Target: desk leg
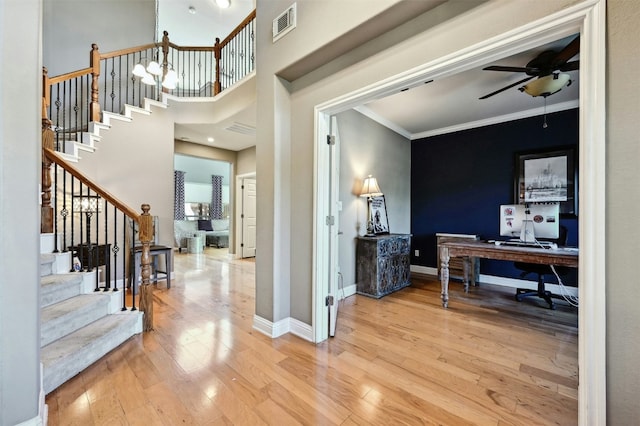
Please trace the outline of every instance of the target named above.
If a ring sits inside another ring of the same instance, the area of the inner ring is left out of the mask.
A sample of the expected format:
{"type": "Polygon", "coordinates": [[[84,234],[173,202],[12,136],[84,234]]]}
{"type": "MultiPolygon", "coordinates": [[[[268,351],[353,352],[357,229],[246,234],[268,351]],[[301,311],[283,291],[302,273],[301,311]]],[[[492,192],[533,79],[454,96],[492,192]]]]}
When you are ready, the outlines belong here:
{"type": "Polygon", "coordinates": [[[468,257],[464,257],[463,260],[463,281],[465,294],[469,292],[469,278],[470,262],[470,258],[468,257]]]}
{"type": "Polygon", "coordinates": [[[442,246],[440,250],[441,270],[441,292],[442,304],[444,308],[448,308],[448,295],[449,273],[449,260],[450,258],[448,248],[442,246]]]}

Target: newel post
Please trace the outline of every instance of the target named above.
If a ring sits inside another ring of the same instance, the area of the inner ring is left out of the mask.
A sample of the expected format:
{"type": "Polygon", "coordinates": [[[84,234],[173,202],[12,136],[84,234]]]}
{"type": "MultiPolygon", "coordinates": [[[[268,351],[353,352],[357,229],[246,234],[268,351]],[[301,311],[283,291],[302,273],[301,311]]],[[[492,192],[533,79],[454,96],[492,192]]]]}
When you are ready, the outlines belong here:
{"type": "Polygon", "coordinates": [[[151,270],[150,265],[151,261],[150,252],[150,244],[153,238],[154,231],[153,219],[149,212],[151,207],[147,204],[143,204],[140,208],[144,211],[139,217],[139,238],[142,246],[141,259],[141,277],[140,294],[139,309],[144,312],[143,327],[144,332],[153,330],[153,306],[152,287],[150,284],[150,278],[151,270]]]}
{"type": "Polygon", "coordinates": [[[100,56],[97,44],[93,43],[90,58],[90,67],[92,68],[91,97],[89,121],[100,121],[99,87],[100,65],[100,56]]]}
{"type": "Polygon", "coordinates": [[[48,118],[47,109],[48,104],[49,84],[48,73],[47,69],[43,67],[43,90],[41,118],[42,122],[42,129],[41,180],[41,186],[42,190],[41,197],[41,233],[53,233],[53,208],[51,205],[51,168],[52,162],[46,157],[45,152],[46,149],[54,150],[55,133],[51,128],[51,122],[48,118]]]}
{"type": "Polygon", "coordinates": [[[221,91],[220,72],[221,52],[220,39],[216,37],[214,48],[214,53],[216,65],[215,68],[215,76],[214,91],[214,95],[218,95],[221,91]]]}

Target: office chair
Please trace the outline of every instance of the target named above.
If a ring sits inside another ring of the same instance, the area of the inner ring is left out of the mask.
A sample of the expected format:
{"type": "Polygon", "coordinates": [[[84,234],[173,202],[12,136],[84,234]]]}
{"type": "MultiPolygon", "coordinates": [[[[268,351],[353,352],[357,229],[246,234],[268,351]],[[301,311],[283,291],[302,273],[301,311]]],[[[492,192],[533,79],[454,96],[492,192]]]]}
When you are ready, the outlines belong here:
{"type": "MultiPolygon", "coordinates": [[[[520,302],[526,297],[535,296],[542,298],[548,303],[550,309],[555,309],[555,305],[552,298],[559,299],[563,297],[552,293],[545,288],[544,276],[554,273],[549,265],[520,262],[514,262],[514,266],[522,272],[519,278],[523,278],[527,275],[533,273],[538,275],[538,283],[537,290],[519,288],[516,290],[515,299],[520,302]]],[[[567,245],[567,237],[568,231],[566,227],[561,225],[559,228],[559,237],[556,239],[550,239],[548,240],[556,243],[559,247],[567,245]]],[[[563,267],[555,266],[556,274],[563,275],[567,273],[568,267],[563,267]]]]}

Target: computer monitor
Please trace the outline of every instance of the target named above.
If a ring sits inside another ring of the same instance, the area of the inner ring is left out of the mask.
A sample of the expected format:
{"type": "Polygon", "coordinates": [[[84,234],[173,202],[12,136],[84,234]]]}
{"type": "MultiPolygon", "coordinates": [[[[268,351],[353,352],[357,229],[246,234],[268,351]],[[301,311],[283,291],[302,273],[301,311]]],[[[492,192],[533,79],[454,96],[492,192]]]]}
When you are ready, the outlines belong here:
{"type": "Polygon", "coordinates": [[[538,239],[557,239],[559,236],[559,203],[550,203],[548,204],[522,204],[500,205],[500,235],[508,237],[517,238],[521,241],[526,242],[534,242],[538,239]]]}

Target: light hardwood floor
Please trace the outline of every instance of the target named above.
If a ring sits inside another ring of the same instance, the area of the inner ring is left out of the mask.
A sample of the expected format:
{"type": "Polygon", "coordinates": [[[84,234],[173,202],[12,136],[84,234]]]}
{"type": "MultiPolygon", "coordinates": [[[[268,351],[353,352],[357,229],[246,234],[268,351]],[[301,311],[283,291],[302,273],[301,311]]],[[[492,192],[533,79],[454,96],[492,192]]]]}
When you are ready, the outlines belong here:
{"type": "Polygon", "coordinates": [[[550,311],[536,301],[514,302],[513,291],[482,285],[465,296],[459,284],[451,283],[449,309],[441,308],[438,281],[428,277],[413,277],[412,286],[378,300],[356,295],[341,301],[337,336],[317,346],[290,334],[273,340],[253,330],[255,263],[251,260],[231,260],[223,250],[207,249],[204,255],[175,254],[176,277],[169,291],[161,281],[154,293],[154,331],[131,338],[88,369],[48,395],[49,425],[298,425],[393,425],[397,424],[492,425],[577,424],[578,363],[577,358],[577,310],[559,302],[557,311],[550,311]]]}

